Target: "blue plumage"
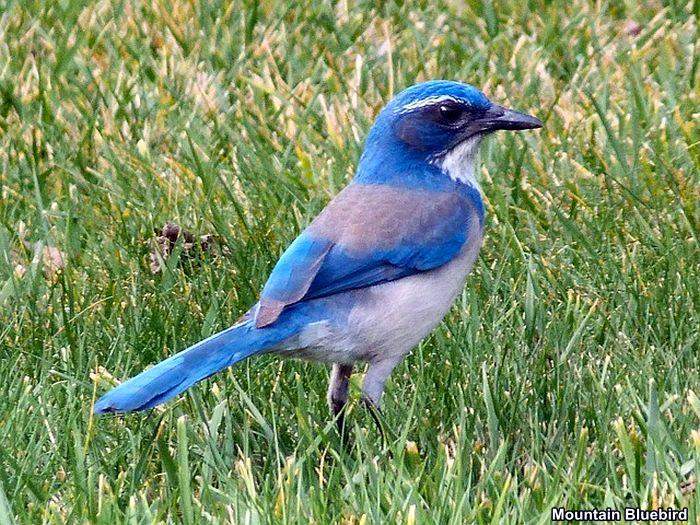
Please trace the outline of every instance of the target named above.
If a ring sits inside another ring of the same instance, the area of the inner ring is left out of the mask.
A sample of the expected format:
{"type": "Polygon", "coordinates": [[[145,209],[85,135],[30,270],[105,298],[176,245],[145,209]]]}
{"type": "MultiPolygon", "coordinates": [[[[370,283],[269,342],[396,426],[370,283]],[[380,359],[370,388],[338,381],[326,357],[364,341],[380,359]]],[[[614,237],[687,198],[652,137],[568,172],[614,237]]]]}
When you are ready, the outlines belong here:
{"type": "Polygon", "coordinates": [[[151,408],[179,394],[197,382],[243,359],[263,350],[270,341],[270,337],[261,337],[262,333],[251,328],[251,322],[232,327],[201,342],[167,359],[117,387],[97,401],[94,408],[94,413],[122,412],[143,410],[151,408]]]}
{"type": "MultiPolygon", "coordinates": [[[[269,278],[261,295],[262,313],[268,301],[288,305],[303,299],[313,299],[394,280],[438,267],[453,259],[467,240],[470,214],[475,207],[482,216],[483,210],[471,197],[456,192],[436,194],[431,191],[414,190],[405,188],[381,188],[356,182],[347,187],[297,239],[282,256],[269,278]],[[406,203],[391,216],[386,215],[387,205],[399,201],[406,203]]],[[[271,317],[267,317],[264,324],[269,324],[271,317]]]]}
{"type": "Polygon", "coordinates": [[[94,413],[125,412],[149,409],[170,399],[181,393],[196,383],[248,357],[275,349],[288,340],[297,336],[308,322],[321,319],[329,310],[320,304],[300,303],[284,311],[281,321],[266,329],[256,329],[251,319],[247,319],[176,354],[118,386],[99,399],[94,406],[94,413]]]}
{"type": "Polygon", "coordinates": [[[484,209],[475,174],[475,155],[482,137],[497,129],[530,129],[542,124],[535,118],[495,105],[473,86],[449,81],[433,81],[415,85],[398,94],[378,115],[366,141],[355,178],[284,252],[263,288],[259,302],[236,325],[169,358],[110,391],[95,404],[95,413],[141,411],[167,401],[201,380],[252,355],[267,352],[334,363],[328,401],[337,416],[347,400],[347,377],[357,360],[369,364],[363,387],[363,397],[376,407],[392,367],[440,321],[460,291],[482,243],[484,209]]]}
{"type": "Polygon", "coordinates": [[[261,293],[261,297],[283,302],[285,304],[292,304],[304,298],[315,276],[325,261],[327,255],[334,245],[331,239],[314,235],[304,232],[291,244],[281,257],[275,267],[271,276],[266,283],[261,293]]]}

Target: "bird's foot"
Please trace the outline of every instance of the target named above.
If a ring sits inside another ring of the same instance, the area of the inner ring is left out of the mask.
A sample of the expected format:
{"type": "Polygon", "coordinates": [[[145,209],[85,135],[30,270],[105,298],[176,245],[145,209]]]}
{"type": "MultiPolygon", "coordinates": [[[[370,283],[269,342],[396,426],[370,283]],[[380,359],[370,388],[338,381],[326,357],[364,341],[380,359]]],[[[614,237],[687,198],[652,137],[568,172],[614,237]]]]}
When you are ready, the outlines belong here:
{"type": "Polygon", "coordinates": [[[365,406],[370,414],[380,434],[384,448],[387,446],[386,434],[384,428],[381,417],[382,413],[381,408],[369,397],[362,395],[362,401],[365,406]]]}

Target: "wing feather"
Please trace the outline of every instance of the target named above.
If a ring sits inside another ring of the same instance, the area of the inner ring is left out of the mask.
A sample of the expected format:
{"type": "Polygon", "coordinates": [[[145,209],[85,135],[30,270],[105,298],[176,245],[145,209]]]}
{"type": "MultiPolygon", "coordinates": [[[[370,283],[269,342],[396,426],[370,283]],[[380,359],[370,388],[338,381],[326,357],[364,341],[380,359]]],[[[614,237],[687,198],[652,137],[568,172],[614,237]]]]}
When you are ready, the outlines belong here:
{"type": "Polygon", "coordinates": [[[402,278],[420,272],[436,268],[448,262],[458,254],[470,235],[480,233],[480,222],[474,206],[467,197],[451,192],[432,192],[375,185],[351,184],[338,195],[284,253],[275,267],[263,290],[255,317],[257,326],[262,327],[275,322],[285,306],[304,300],[323,297],[402,278]]]}

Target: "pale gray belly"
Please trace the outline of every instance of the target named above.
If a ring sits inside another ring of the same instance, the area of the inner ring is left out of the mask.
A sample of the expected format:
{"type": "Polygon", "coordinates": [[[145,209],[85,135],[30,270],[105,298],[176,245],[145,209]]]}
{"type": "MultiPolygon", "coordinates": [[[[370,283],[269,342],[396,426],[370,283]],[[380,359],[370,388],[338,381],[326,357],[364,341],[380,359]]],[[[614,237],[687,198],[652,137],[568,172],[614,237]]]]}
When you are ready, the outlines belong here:
{"type": "Polygon", "coordinates": [[[321,320],[310,324],[298,337],[287,351],[293,356],[319,361],[349,363],[358,361],[373,362],[394,358],[398,359],[408,352],[439,324],[463,288],[465,279],[477,257],[481,242],[480,238],[467,244],[454,259],[440,268],[354,292],[357,296],[346,320],[341,323],[331,320],[321,320]]]}

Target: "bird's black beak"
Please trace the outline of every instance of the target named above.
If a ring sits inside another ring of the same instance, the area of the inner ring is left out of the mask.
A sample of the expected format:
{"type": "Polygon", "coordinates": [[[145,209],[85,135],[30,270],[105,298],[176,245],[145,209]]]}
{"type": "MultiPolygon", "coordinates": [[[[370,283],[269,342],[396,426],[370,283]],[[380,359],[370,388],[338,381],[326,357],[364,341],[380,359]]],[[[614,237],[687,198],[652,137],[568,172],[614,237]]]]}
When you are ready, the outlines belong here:
{"type": "Polygon", "coordinates": [[[538,118],[494,104],[490,108],[477,118],[471,121],[468,125],[468,131],[470,136],[481,134],[486,134],[498,130],[521,130],[541,128],[543,124],[538,118]]]}

